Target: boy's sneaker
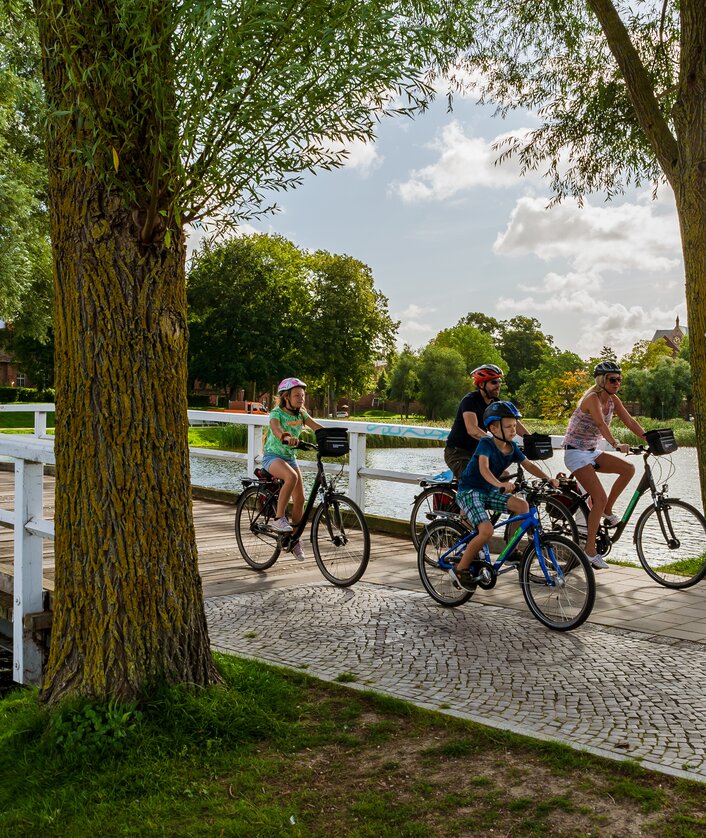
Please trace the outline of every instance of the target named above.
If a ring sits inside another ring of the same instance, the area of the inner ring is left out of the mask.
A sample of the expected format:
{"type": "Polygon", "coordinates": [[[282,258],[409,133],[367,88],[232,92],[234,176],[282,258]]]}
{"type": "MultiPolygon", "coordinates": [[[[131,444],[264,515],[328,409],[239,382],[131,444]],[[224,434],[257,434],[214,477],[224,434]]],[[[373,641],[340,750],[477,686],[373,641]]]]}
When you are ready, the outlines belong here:
{"type": "Polygon", "coordinates": [[[301,541],[297,541],[294,545],[291,550],[292,556],[298,561],[304,561],[306,558],[305,552],[302,546],[301,541]]]}
{"type": "Polygon", "coordinates": [[[283,533],[290,533],[294,530],[284,515],[282,518],[276,519],[270,524],[270,528],[276,532],[283,533]]]}
{"type": "Polygon", "coordinates": [[[619,524],[621,520],[616,514],[604,515],[604,523],[607,527],[611,528],[615,527],[619,524]]]}
{"type": "Polygon", "coordinates": [[[599,552],[594,556],[587,556],[588,559],[592,567],[598,569],[606,569],[610,567],[599,552]]]}
{"type": "Polygon", "coordinates": [[[456,568],[449,569],[449,576],[453,584],[457,587],[472,592],[476,590],[477,583],[469,569],[460,570],[456,568]]]}

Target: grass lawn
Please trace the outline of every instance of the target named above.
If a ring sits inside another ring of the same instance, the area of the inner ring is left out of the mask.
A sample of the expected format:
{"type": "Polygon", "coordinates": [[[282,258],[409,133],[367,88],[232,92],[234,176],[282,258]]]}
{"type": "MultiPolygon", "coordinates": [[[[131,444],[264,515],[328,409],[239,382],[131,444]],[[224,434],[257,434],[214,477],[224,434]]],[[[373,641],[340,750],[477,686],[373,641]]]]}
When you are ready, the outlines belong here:
{"type": "Polygon", "coordinates": [[[136,707],[73,705],[51,718],[38,707],[35,692],[14,692],[0,702],[0,836],[60,836],[66,838],[85,836],[327,836],[571,836],[702,836],[706,831],[706,788],[702,785],[645,771],[636,764],[615,762],[483,727],[397,701],[236,658],[218,656],[225,685],[204,691],[165,690],[136,707]]]}

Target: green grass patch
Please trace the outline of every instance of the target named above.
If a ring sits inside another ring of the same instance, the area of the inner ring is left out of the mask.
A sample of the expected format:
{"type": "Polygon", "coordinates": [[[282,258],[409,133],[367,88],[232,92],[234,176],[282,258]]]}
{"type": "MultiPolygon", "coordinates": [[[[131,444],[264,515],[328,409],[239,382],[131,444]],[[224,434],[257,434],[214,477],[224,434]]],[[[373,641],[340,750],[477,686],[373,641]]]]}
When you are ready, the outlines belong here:
{"type": "MultiPolygon", "coordinates": [[[[0,411],[0,429],[10,430],[12,432],[23,429],[34,432],[34,421],[35,414],[31,411],[20,411],[16,412],[4,411],[0,411]]],[[[47,426],[53,428],[55,425],[55,415],[53,411],[46,414],[47,426]]]]}
{"type": "Polygon", "coordinates": [[[552,743],[539,742],[422,709],[400,701],[320,682],[298,672],[283,672],[254,661],[217,656],[225,684],[208,689],[164,688],[131,705],[71,702],[50,713],[38,704],[36,692],[19,690],[0,700],[0,838],[149,836],[451,836],[461,834],[526,836],[701,835],[706,827],[706,805],[703,785],[648,772],[635,764],[613,762],[552,743]]]}

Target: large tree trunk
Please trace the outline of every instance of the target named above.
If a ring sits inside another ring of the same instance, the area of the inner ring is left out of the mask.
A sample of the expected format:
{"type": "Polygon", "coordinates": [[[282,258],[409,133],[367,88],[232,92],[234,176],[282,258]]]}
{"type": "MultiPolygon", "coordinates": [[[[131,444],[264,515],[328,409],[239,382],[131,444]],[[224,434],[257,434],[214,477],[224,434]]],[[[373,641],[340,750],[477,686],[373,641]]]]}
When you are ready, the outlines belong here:
{"type": "MultiPolygon", "coordinates": [[[[49,661],[44,675],[43,700],[53,703],[70,694],[131,700],[155,682],[207,684],[218,678],[210,653],[192,517],[186,410],[187,348],[184,236],[145,235],[144,212],[131,206],[75,155],[77,126],[67,119],[54,130],[49,143],[49,199],[55,272],[56,410],[55,608],[49,661]]],[[[51,25],[39,14],[46,90],[50,107],[71,109],[70,89],[59,41],[69,42],[73,31],[60,32],[62,18],[53,6],[51,25]]]]}

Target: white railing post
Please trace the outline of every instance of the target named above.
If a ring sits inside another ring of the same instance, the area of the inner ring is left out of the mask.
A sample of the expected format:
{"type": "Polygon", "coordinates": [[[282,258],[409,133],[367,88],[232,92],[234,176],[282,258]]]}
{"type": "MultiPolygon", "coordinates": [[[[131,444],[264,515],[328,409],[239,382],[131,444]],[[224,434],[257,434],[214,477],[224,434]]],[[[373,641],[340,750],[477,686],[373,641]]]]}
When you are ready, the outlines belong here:
{"type": "Polygon", "coordinates": [[[42,436],[46,436],[47,430],[47,413],[44,411],[36,411],[35,414],[34,431],[34,435],[38,437],[42,436]]]}
{"type": "Polygon", "coordinates": [[[42,565],[43,541],[41,536],[29,532],[25,527],[29,522],[42,519],[43,505],[42,493],[44,467],[42,463],[17,460],[15,464],[14,577],[13,614],[13,680],[23,684],[40,684],[42,669],[42,653],[32,637],[32,633],[24,628],[24,614],[42,611],[43,607],[42,565]]]}
{"type": "Polygon", "coordinates": [[[261,457],[263,449],[263,441],[262,443],[263,432],[262,425],[247,424],[247,438],[248,442],[247,455],[247,473],[250,478],[254,477],[256,462],[256,458],[261,457]]]}
{"type": "Polygon", "coordinates": [[[348,496],[364,511],[365,507],[365,479],[359,472],[366,467],[367,438],[365,432],[361,433],[349,428],[350,449],[349,458],[348,496]]]}

